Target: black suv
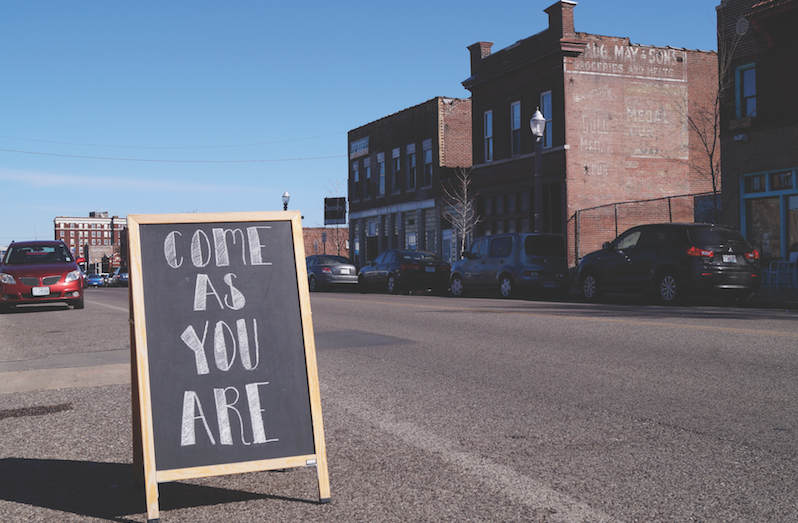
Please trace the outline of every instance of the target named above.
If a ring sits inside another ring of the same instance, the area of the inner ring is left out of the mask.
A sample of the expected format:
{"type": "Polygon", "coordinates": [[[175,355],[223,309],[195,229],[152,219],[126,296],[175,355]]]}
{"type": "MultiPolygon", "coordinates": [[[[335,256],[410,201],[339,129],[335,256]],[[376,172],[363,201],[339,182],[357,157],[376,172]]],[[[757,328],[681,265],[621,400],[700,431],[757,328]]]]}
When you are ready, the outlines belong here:
{"type": "Polygon", "coordinates": [[[717,225],[688,223],[667,223],[636,226],[626,231],[613,241],[604,243],[602,250],[588,254],[580,260],[578,276],[581,293],[588,301],[598,301],[604,292],[653,293],[661,303],[676,303],[688,294],[725,293],[739,301],[745,301],[761,287],[761,271],[759,267],[759,252],[736,230],[717,225]]]}

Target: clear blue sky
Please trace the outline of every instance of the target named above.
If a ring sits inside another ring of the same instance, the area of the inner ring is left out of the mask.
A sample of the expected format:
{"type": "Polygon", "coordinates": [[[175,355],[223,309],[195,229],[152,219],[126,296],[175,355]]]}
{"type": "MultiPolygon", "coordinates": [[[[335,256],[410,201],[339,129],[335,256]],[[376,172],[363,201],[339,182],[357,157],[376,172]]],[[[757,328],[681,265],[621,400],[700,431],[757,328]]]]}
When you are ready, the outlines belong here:
{"type": "MultiPolygon", "coordinates": [[[[461,82],[470,75],[468,46],[478,41],[494,41],[494,52],[547,28],[548,18],[544,11],[554,0],[463,2],[430,0],[329,2],[219,1],[4,1],[0,2],[0,248],[14,240],[52,238],[55,216],[87,216],[90,211],[108,211],[110,215],[281,210],[281,194],[291,193],[289,208],[302,210],[305,226],[323,226],[323,198],[347,193],[347,131],[437,96],[469,97],[461,82]]],[[[635,44],[716,50],[715,9],[720,0],[581,0],[575,8],[576,31],[627,37],[635,44]]]]}

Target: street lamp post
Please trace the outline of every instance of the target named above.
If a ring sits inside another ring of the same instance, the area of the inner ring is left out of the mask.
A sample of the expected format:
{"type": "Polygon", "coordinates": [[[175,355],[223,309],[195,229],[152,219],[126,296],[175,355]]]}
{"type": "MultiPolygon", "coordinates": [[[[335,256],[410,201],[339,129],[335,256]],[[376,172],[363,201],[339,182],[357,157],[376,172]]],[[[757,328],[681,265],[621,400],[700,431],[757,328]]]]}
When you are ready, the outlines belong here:
{"type": "Polygon", "coordinates": [[[288,191],[286,191],[282,196],[282,200],[284,208],[284,211],[287,211],[287,209],[290,198],[288,191]]]}
{"type": "Polygon", "coordinates": [[[535,137],[535,162],[534,185],[535,198],[534,199],[534,232],[542,232],[543,227],[542,212],[543,203],[542,190],[542,138],[544,133],[546,121],[539,109],[537,109],[530,121],[531,132],[535,137]]]}

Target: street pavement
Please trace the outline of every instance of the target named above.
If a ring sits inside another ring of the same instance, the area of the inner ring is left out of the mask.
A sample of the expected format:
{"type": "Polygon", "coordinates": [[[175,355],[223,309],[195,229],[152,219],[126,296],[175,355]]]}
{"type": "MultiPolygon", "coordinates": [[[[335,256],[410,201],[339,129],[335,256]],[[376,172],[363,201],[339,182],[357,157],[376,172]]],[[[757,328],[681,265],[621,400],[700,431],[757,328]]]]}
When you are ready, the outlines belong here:
{"type": "MultiPolygon", "coordinates": [[[[346,421],[356,414],[333,402],[325,405],[325,431],[341,443],[334,449],[340,463],[357,463],[356,473],[367,476],[355,478],[343,466],[331,469],[333,504],[318,505],[315,468],[293,469],[283,472],[262,472],[194,480],[159,485],[162,522],[261,521],[474,521],[607,522],[616,520],[568,498],[534,499],[520,508],[508,498],[523,498],[536,485],[526,485],[508,469],[498,469],[492,464],[468,463],[476,475],[504,476],[505,492],[490,490],[480,491],[447,478],[446,470],[458,456],[442,443],[430,442],[425,447],[402,444],[417,439],[410,429],[379,422],[360,424],[363,433],[353,434],[346,421]],[[419,499],[402,500],[416,511],[399,516],[390,504],[400,501],[390,491],[400,491],[393,478],[403,477],[402,493],[419,499]],[[447,492],[446,505],[424,493],[424,485],[436,484],[435,493],[447,492]],[[533,505],[558,507],[558,511],[541,511],[528,508],[533,505]],[[431,448],[434,455],[448,456],[439,463],[429,463],[431,448]],[[404,442],[380,439],[388,432],[404,442]],[[475,495],[483,497],[477,505],[470,503],[475,495]],[[401,472],[391,469],[401,465],[401,472]]],[[[134,486],[131,460],[130,381],[129,350],[119,348],[89,353],[46,355],[29,360],[0,363],[0,521],[64,522],[111,521],[126,523],[146,521],[143,491],[134,486]]],[[[744,308],[798,310],[798,291],[763,289],[744,308]]],[[[317,335],[317,350],[334,349],[343,342],[334,336],[317,335]]],[[[322,381],[322,398],[328,397],[335,387],[322,381]]],[[[361,341],[370,347],[381,342],[377,338],[361,341]]]]}

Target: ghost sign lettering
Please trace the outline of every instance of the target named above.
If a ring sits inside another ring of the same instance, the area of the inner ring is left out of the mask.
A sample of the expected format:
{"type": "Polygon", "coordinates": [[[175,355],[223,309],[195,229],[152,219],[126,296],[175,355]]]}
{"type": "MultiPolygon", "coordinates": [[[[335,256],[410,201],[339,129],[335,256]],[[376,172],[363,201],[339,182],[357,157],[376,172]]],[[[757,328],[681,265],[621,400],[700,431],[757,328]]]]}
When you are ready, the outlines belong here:
{"type": "Polygon", "coordinates": [[[157,483],[197,477],[302,466],[317,466],[321,502],[330,500],[312,325],[299,211],[284,212],[165,215],[133,215],[128,217],[131,276],[132,353],[134,358],[134,413],[138,456],[143,464],[149,519],[157,519],[157,483]]]}

